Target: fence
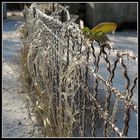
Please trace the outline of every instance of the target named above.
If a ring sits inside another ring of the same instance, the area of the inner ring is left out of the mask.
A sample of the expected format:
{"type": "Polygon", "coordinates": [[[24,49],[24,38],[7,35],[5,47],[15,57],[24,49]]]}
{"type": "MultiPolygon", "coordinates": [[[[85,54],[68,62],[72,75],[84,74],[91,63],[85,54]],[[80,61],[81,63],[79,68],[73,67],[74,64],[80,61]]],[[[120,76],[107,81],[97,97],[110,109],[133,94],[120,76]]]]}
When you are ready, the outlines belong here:
{"type": "Polygon", "coordinates": [[[137,76],[130,79],[127,66],[125,63],[126,59],[125,55],[132,61],[137,61],[137,56],[132,52],[126,50],[120,51],[113,47],[110,49],[105,46],[107,45],[98,46],[93,43],[88,42],[81,33],[80,25],[74,23],[77,17],[70,18],[68,10],[64,7],[58,4],[45,4],[46,8],[34,4],[29,8],[25,7],[24,12],[25,24],[20,29],[22,41],[23,42],[22,59],[24,59],[24,64],[22,64],[22,70],[24,66],[24,69],[21,74],[22,78],[24,74],[25,83],[23,84],[26,89],[26,95],[28,99],[31,120],[32,118],[32,113],[36,118],[36,122],[40,132],[45,136],[52,137],[124,137],[128,135],[130,117],[132,116],[131,111],[137,114],[137,106],[133,103],[132,99],[137,83],[137,76]],[[120,71],[124,77],[124,91],[113,85],[113,80],[115,80],[115,75],[120,71]],[[48,11],[52,12],[47,13],[48,11]]]}

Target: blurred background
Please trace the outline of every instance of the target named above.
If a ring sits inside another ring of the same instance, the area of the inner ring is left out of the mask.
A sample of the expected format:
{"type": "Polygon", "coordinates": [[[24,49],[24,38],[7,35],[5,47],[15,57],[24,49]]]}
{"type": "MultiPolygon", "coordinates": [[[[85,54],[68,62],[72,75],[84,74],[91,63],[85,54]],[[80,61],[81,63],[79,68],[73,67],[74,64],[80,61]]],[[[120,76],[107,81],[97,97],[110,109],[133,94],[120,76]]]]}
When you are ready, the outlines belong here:
{"type": "MultiPolygon", "coordinates": [[[[63,6],[69,6],[69,10],[71,15],[77,15],[80,17],[76,20],[82,19],[84,21],[85,25],[91,28],[96,25],[102,22],[107,22],[107,21],[111,22],[115,22],[119,25],[118,26],[117,30],[123,30],[132,29],[136,30],[137,28],[137,3],[99,3],[94,2],[90,3],[62,3],[63,6]]],[[[16,11],[21,11],[24,9],[24,5],[30,6],[32,4],[30,3],[4,3],[3,6],[3,18],[6,18],[7,16],[7,12],[16,11]]]]}

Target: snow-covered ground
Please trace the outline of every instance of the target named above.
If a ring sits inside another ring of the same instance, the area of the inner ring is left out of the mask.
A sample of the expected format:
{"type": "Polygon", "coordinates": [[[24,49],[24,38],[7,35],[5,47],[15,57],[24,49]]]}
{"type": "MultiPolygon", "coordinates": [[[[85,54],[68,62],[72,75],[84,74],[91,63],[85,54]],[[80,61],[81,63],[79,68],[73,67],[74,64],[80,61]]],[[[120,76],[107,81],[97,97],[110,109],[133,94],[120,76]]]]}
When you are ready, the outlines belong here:
{"type": "Polygon", "coordinates": [[[31,122],[28,118],[28,112],[26,106],[26,101],[23,95],[22,94],[22,89],[20,89],[20,86],[18,78],[17,63],[17,55],[20,48],[20,41],[17,36],[16,34],[16,30],[17,26],[15,25],[22,19],[18,18],[9,18],[11,19],[7,19],[3,20],[3,31],[2,35],[3,43],[2,51],[3,55],[2,64],[2,136],[5,137],[33,137],[32,132],[33,130],[31,122]]]}
{"type": "MultiPolygon", "coordinates": [[[[2,87],[2,125],[3,129],[2,130],[3,137],[33,137],[32,132],[32,125],[29,119],[28,118],[28,113],[26,107],[26,102],[24,97],[20,93],[24,92],[20,88],[19,82],[17,78],[18,78],[18,73],[16,69],[17,65],[16,57],[15,56],[17,55],[20,48],[20,41],[17,36],[16,34],[16,30],[17,26],[15,26],[19,20],[20,22],[21,20],[22,19],[12,18],[9,19],[5,19],[3,22],[3,36],[2,34],[3,42],[3,49],[2,53],[3,53],[2,75],[2,82],[3,80],[2,87]]],[[[128,31],[126,32],[116,32],[115,36],[109,35],[109,37],[119,49],[128,49],[134,51],[137,55],[138,51],[138,45],[137,32],[135,31],[128,31]]],[[[132,116],[130,122],[129,136],[133,137],[137,137],[137,118],[136,114],[132,114],[132,116]]],[[[135,63],[133,62],[128,65],[131,67],[130,74],[132,74],[137,73],[138,66],[137,62],[135,63]]],[[[118,81],[114,82],[115,86],[115,87],[119,87],[121,81],[118,77],[118,81]]],[[[134,100],[137,104],[138,101],[138,92],[135,92],[134,99],[134,100]]],[[[115,75],[117,76],[119,77],[119,75],[115,75]]],[[[102,69],[101,72],[103,72],[102,69]]],[[[122,123],[124,122],[119,122],[122,123]]]]}

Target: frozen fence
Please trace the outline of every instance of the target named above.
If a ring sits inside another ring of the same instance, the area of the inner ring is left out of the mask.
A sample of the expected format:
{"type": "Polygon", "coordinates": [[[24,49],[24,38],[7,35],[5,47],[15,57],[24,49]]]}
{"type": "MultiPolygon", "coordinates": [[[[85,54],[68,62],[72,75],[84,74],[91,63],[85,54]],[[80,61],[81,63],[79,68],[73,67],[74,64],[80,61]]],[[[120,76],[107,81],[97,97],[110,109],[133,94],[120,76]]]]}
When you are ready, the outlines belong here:
{"type": "Polygon", "coordinates": [[[25,23],[20,29],[21,36],[23,44],[23,49],[27,49],[25,57],[27,58],[25,63],[28,73],[28,84],[24,85],[28,90],[26,94],[29,101],[29,104],[33,114],[36,118],[36,122],[44,136],[57,137],[119,137],[128,136],[129,123],[132,113],[130,112],[137,113],[137,106],[133,103],[132,98],[137,85],[137,74],[132,78],[129,77],[127,65],[126,66],[127,61],[137,61],[137,57],[133,52],[127,51],[120,51],[112,47],[111,49],[107,48],[105,44],[100,46],[94,45],[94,43],[89,43],[82,34],[80,25],[74,23],[77,17],[70,18],[68,10],[64,7],[58,4],[46,4],[46,7],[41,9],[39,5],[33,5],[29,8],[25,7],[24,12],[25,23]],[[122,90],[113,85],[113,80],[116,78],[115,75],[118,71],[123,75],[124,85],[122,90]],[[118,117],[119,113],[121,114],[123,123],[119,125],[118,117]],[[125,56],[126,56],[130,59],[127,60],[125,56]],[[50,14],[46,12],[51,11],[50,14]]]}

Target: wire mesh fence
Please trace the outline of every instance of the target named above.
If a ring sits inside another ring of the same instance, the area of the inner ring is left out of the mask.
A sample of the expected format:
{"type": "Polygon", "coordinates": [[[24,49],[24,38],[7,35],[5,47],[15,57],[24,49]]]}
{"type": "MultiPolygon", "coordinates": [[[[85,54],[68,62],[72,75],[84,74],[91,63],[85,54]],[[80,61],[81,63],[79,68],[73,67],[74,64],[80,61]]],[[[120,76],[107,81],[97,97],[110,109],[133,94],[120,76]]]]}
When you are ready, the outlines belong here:
{"type": "Polygon", "coordinates": [[[21,64],[21,79],[24,90],[25,89],[30,112],[29,114],[31,118],[35,116],[36,120],[35,123],[37,124],[40,135],[51,137],[123,137],[128,136],[129,124],[131,112],[137,113],[137,105],[133,103],[132,98],[137,86],[137,74],[132,78],[129,77],[126,61],[137,61],[137,57],[133,52],[126,50],[119,50],[113,47],[109,48],[105,45],[107,44],[95,46],[93,42],[89,42],[82,34],[81,29],[81,25],[74,22],[77,18],[75,15],[71,20],[68,9],[60,4],[47,3],[42,5],[38,4],[34,4],[29,8],[25,7],[24,12],[25,23],[19,28],[19,31],[23,45],[20,56],[21,64]],[[119,72],[123,76],[122,78],[124,81],[123,90],[122,90],[112,84],[116,79],[115,75],[119,72]],[[117,115],[123,116],[118,119],[117,115]],[[120,124],[120,119],[122,123],[120,124]]]}

